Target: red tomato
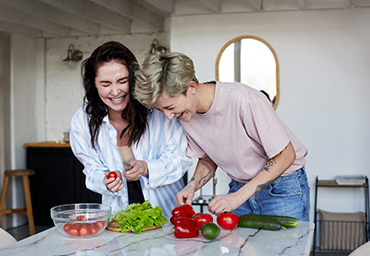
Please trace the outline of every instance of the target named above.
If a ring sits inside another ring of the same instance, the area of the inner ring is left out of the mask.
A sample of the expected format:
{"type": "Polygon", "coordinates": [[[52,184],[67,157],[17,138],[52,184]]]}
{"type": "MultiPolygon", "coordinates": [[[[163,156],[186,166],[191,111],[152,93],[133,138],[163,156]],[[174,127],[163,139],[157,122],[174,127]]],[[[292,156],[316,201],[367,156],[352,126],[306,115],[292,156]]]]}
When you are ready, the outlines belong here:
{"type": "Polygon", "coordinates": [[[175,225],[182,224],[196,228],[197,227],[197,223],[194,219],[185,217],[180,217],[176,218],[174,226],[175,225]]]}
{"type": "Polygon", "coordinates": [[[71,236],[75,237],[79,236],[79,228],[75,227],[77,226],[72,225],[68,230],[67,232],[69,236],[71,236]]]}
{"type": "Polygon", "coordinates": [[[219,214],[217,218],[217,223],[223,228],[229,230],[233,229],[237,226],[239,222],[239,218],[235,213],[231,212],[224,212],[220,214],[219,214]]]}
{"type": "Polygon", "coordinates": [[[97,234],[99,229],[98,229],[97,225],[93,224],[89,225],[88,227],[90,231],[91,236],[92,235],[96,235],[97,234]]]}
{"type": "Polygon", "coordinates": [[[82,226],[82,224],[80,223],[75,223],[71,226],[78,228],[76,229],[80,229],[82,226]]]}
{"type": "Polygon", "coordinates": [[[99,230],[104,229],[105,228],[105,224],[104,221],[97,221],[96,224],[99,230]]]}
{"type": "Polygon", "coordinates": [[[68,230],[72,225],[71,223],[68,223],[64,225],[63,228],[63,229],[66,233],[68,230]]]}
{"type": "Polygon", "coordinates": [[[79,235],[84,237],[89,236],[90,232],[89,228],[85,226],[84,226],[82,227],[81,227],[79,231],[79,235]]]}
{"type": "Polygon", "coordinates": [[[79,215],[78,217],[77,215],[76,221],[85,221],[86,219],[87,218],[83,215],[79,215]]]}
{"type": "Polygon", "coordinates": [[[200,231],[202,227],[205,223],[209,222],[213,222],[213,218],[211,214],[207,213],[203,214],[204,213],[197,213],[192,216],[192,217],[197,223],[197,227],[200,231]]]}
{"type": "Polygon", "coordinates": [[[176,238],[190,238],[197,237],[199,234],[199,230],[194,227],[188,226],[183,224],[179,224],[175,226],[175,229],[174,234],[176,238]]]}
{"type": "Polygon", "coordinates": [[[109,172],[108,177],[108,178],[112,178],[116,179],[117,177],[117,173],[113,171],[114,172],[109,172]]]}
{"type": "Polygon", "coordinates": [[[175,217],[190,217],[195,213],[191,205],[186,204],[181,206],[175,207],[172,211],[172,215],[175,217]]]}

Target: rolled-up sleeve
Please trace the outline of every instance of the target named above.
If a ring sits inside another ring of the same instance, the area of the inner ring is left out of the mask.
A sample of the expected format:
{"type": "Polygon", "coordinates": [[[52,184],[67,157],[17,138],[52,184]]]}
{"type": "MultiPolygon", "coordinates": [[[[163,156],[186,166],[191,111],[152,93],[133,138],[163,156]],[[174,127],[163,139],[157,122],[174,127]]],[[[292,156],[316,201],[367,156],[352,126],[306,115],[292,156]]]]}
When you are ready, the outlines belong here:
{"type": "Polygon", "coordinates": [[[143,158],[147,161],[149,173],[149,177],[147,180],[149,188],[156,188],[160,186],[171,184],[181,179],[190,167],[192,163],[192,159],[186,155],[187,144],[187,140],[182,128],[177,119],[169,120],[161,113],[154,109],[150,116],[149,133],[146,134],[147,136],[141,140],[141,143],[148,145],[141,145],[140,150],[151,148],[150,153],[148,149],[149,156],[143,158]]]}

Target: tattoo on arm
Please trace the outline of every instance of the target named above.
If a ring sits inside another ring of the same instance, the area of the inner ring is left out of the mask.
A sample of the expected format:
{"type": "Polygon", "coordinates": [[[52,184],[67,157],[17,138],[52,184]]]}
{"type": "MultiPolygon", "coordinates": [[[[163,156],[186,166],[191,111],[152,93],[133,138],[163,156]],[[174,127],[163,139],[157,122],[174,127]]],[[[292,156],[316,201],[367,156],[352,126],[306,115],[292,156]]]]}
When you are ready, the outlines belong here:
{"type": "Polygon", "coordinates": [[[264,170],[268,172],[269,172],[270,168],[272,168],[276,163],[277,162],[273,159],[270,159],[265,165],[263,169],[264,170]]]}
{"type": "MultiPolygon", "coordinates": [[[[275,157],[271,159],[270,159],[265,165],[263,169],[264,170],[268,172],[269,172],[270,168],[272,168],[276,163],[275,157]]],[[[286,145],[286,147],[277,155],[281,155],[283,152],[287,147],[286,145]]]]}
{"type": "Polygon", "coordinates": [[[212,176],[211,175],[211,168],[206,164],[208,163],[201,162],[200,165],[200,174],[201,176],[199,182],[197,183],[202,185],[202,186],[208,182],[212,176]]]}
{"type": "Polygon", "coordinates": [[[271,180],[263,184],[258,185],[254,193],[254,197],[256,195],[271,184],[276,180],[274,179],[272,180],[271,180]]]}
{"type": "MultiPolygon", "coordinates": [[[[258,185],[254,193],[255,196],[257,194],[274,182],[277,178],[274,179],[269,181],[265,183],[258,185]]],[[[271,169],[276,163],[275,157],[274,157],[267,162],[262,170],[269,172],[271,169]]],[[[281,155],[283,151],[288,147],[286,146],[278,155],[281,155]]]]}

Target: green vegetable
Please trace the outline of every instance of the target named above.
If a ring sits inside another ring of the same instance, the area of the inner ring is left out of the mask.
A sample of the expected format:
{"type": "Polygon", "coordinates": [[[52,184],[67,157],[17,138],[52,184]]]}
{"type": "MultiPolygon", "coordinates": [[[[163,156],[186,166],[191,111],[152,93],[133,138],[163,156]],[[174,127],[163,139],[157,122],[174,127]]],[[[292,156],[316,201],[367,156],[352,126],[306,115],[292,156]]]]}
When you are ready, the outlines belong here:
{"type": "Polygon", "coordinates": [[[127,209],[117,211],[113,213],[112,221],[117,221],[120,225],[120,232],[126,232],[130,230],[136,234],[139,234],[146,229],[144,227],[162,226],[169,221],[163,216],[163,210],[158,206],[153,208],[147,199],[143,204],[138,203],[130,204],[127,209]]]}
{"type": "Polygon", "coordinates": [[[254,214],[245,214],[243,215],[242,215],[238,218],[255,218],[268,219],[272,219],[276,220],[281,223],[283,227],[287,228],[291,228],[298,227],[298,221],[296,218],[285,216],[270,215],[254,214]]]}
{"type": "Polygon", "coordinates": [[[211,240],[216,238],[220,233],[220,229],[216,224],[211,222],[208,222],[204,224],[201,229],[201,234],[207,239],[211,240]]]}
{"type": "Polygon", "coordinates": [[[272,230],[274,231],[282,229],[283,227],[279,221],[272,219],[268,219],[248,217],[240,218],[239,216],[239,222],[238,227],[254,228],[259,229],[272,230]]]}

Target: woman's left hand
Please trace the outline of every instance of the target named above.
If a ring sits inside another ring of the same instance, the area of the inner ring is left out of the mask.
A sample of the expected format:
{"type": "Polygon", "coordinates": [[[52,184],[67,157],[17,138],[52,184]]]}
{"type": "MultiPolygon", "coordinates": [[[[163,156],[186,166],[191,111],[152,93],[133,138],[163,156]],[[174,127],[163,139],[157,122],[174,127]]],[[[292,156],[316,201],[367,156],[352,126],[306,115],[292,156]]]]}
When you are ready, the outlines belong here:
{"type": "Polygon", "coordinates": [[[145,161],[139,160],[134,160],[136,159],[129,161],[129,164],[125,164],[125,171],[122,171],[122,175],[129,181],[134,181],[138,180],[141,176],[145,176],[148,177],[148,169],[147,164],[145,161]]]}

